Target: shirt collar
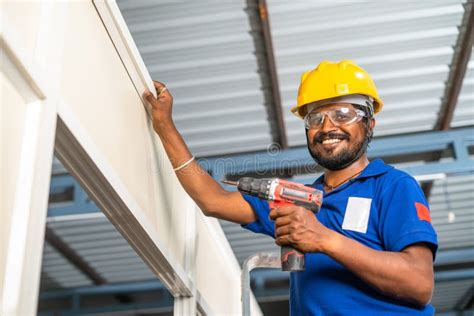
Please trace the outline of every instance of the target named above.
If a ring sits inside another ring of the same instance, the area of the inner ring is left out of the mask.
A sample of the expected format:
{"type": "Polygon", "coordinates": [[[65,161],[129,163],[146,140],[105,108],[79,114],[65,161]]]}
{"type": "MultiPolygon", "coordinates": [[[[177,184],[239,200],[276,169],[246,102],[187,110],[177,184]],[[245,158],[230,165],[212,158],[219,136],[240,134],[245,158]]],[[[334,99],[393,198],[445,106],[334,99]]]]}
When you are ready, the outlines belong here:
{"type": "Polygon", "coordinates": [[[395,167],[385,164],[382,159],[374,159],[374,160],[370,162],[361,174],[357,178],[373,177],[376,176],[383,174],[394,168],[395,167]]]}
{"type": "MultiPolygon", "coordinates": [[[[351,180],[355,180],[364,178],[368,178],[383,174],[394,168],[395,167],[385,164],[382,159],[374,159],[374,160],[370,162],[360,175],[353,179],[351,180]]],[[[317,178],[311,186],[315,186],[323,183],[324,175],[324,174],[317,178]]]]}

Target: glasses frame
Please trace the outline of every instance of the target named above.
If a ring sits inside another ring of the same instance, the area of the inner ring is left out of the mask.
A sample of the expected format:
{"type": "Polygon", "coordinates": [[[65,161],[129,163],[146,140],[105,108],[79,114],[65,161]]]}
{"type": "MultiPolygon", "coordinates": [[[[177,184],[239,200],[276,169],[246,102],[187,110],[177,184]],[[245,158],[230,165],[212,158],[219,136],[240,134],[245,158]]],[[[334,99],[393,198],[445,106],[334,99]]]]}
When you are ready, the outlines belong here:
{"type": "Polygon", "coordinates": [[[306,128],[309,129],[318,129],[322,127],[326,118],[327,117],[328,117],[332,124],[337,127],[344,126],[360,122],[362,118],[367,117],[366,113],[363,111],[359,109],[353,109],[349,108],[350,112],[351,111],[355,111],[356,115],[353,119],[345,123],[341,124],[334,121],[329,114],[331,112],[337,111],[341,108],[347,108],[349,107],[341,107],[339,108],[325,111],[315,112],[313,111],[307,114],[304,118],[304,123],[306,128]],[[314,127],[310,126],[309,121],[309,117],[313,114],[317,114],[315,113],[322,114],[323,116],[320,126],[314,127]]]}

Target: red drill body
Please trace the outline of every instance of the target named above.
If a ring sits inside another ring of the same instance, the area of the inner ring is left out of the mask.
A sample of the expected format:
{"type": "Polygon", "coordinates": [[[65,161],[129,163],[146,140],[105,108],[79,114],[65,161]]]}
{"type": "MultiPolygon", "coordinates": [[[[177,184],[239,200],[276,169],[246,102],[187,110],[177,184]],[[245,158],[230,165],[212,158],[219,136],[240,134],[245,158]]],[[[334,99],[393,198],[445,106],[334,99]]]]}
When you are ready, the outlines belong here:
{"type": "MultiPolygon", "coordinates": [[[[223,182],[230,184],[237,185],[238,190],[244,193],[250,194],[269,201],[270,208],[287,204],[291,204],[301,206],[316,213],[319,211],[322,203],[322,191],[301,184],[275,178],[271,179],[258,179],[247,177],[239,179],[236,183],[228,181],[223,182]]],[[[297,250],[291,247],[283,246],[281,251],[282,271],[303,271],[305,268],[304,254],[297,250]]]]}

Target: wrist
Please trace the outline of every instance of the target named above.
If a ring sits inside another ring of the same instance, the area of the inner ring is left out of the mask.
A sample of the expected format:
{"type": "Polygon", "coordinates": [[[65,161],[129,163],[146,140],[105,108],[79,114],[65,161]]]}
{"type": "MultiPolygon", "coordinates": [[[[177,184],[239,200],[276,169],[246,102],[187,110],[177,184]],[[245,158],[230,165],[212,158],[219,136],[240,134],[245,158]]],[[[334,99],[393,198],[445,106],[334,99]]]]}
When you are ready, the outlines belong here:
{"type": "Polygon", "coordinates": [[[337,232],[327,228],[327,232],[322,244],[322,252],[328,255],[329,256],[333,256],[338,250],[340,246],[341,240],[342,235],[337,232]]]}
{"type": "Polygon", "coordinates": [[[173,119],[169,119],[169,120],[157,122],[155,120],[153,123],[153,127],[156,132],[161,135],[161,134],[166,132],[169,131],[173,131],[176,129],[173,121],[171,120],[173,119]]]}

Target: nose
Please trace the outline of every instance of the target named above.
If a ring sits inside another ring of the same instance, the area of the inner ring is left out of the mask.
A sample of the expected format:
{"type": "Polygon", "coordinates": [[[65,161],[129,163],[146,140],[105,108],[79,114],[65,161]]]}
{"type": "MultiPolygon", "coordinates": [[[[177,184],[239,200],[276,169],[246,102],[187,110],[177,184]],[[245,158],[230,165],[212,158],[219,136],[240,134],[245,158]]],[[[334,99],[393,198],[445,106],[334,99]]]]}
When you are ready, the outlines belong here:
{"type": "Polygon", "coordinates": [[[336,129],[336,126],[329,117],[327,113],[324,113],[323,116],[323,121],[321,124],[320,131],[331,131],[336,129]]]}

